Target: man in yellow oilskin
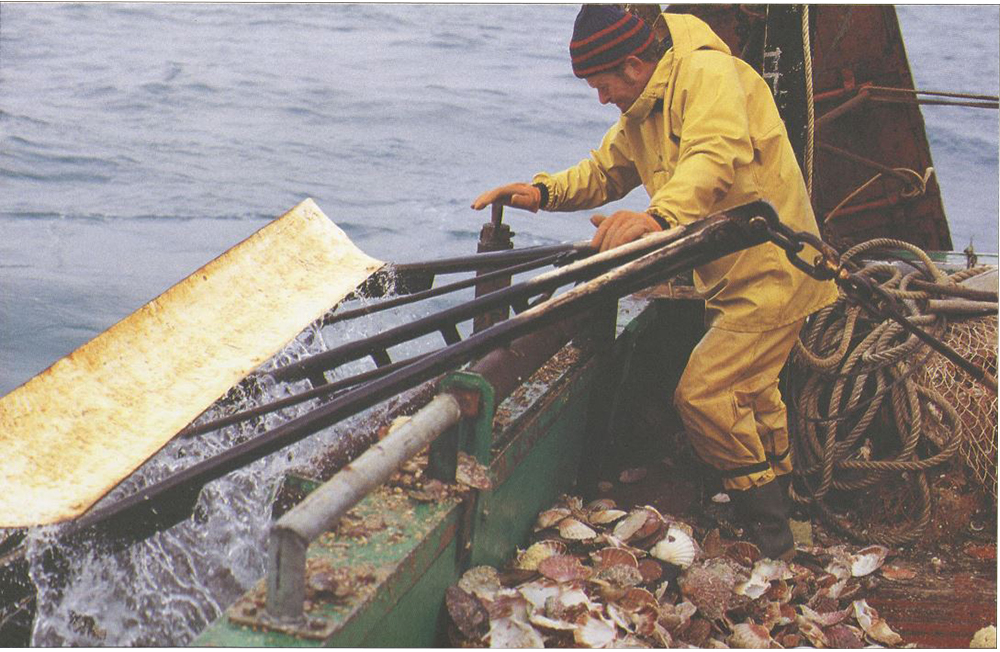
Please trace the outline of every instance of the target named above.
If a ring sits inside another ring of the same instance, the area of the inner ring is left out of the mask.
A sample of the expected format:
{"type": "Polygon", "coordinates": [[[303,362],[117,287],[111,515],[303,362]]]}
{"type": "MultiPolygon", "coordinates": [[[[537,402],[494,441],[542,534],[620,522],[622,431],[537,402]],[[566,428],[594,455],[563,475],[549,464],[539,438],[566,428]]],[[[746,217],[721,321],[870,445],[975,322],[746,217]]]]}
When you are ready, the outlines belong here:
{"type": "MultiPolygon", "coordinates": [[[[646,212],[619,211],[608,217],[595,214],[590,221],[598,228],[591,244],[602,251],[630,242],[648,233],[694,222],[711,214],[758,199],[771,201],[783,222],[795,230],[819,234],[801,172],[768,86],[752,68],[731,54],[727,46],[701,19],[688,15],[661,13],[651,28],[631,14],[611,5],[585,5],[576,18],[570,50],[574,73],[597,91],[600,103],[613,103],[623,112],[591,157],[559,174],[538,173],[530,183],[512,183],[484,193],[471,204],[477,210],[496,202],[527,210],[570,211],[594,208],[619,199],[641,184],[651,198],[646,212]]],[[[673,398],[697,455],[720,472],[738,515],[765,556],[782,559],[794,554],[787,498],[776,479],[792,472],[786,410],[778,389],[778,377],[806,317],[837,299],[834,284],[815,281],[792,266],[778,246],[767,243],[703,265],[694,271],[695,287],[706,300],[706,333],[692,353],[673,398]]]]}

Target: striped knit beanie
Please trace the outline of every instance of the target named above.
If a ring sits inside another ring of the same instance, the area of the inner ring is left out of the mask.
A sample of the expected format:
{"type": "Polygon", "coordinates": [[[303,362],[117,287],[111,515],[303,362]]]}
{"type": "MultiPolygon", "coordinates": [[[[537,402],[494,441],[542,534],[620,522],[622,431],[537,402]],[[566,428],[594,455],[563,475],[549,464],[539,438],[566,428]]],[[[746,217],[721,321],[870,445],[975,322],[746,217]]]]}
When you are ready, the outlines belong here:
{"type": "Polygon", "coordinates": [[[570,52],[574,74],[581,78],[612,69],[631,55],[637,55],[653,41],[654,36],[644,22],[632,14],[614,6],[589,4],[583,6],[576,19],[570,47],[570,52]]]}

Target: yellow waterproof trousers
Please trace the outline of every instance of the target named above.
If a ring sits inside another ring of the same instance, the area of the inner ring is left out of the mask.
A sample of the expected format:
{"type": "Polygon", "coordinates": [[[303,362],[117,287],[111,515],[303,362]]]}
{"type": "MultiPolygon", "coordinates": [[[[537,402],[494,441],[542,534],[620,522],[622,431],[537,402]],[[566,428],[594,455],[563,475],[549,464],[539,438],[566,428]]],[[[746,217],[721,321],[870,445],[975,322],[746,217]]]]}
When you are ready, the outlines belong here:
{"type": "Polygon", "coordinates": [[[763,332],[739,332],[710,328],[693,351],[675,392],[674,401],[695,450],[701,459],[721,472],[726,489],[743,490],[762,485],[792,471],[786,408],[778,389],[778,377],[804,323],[804,319],[780,328],[763,332]]]}

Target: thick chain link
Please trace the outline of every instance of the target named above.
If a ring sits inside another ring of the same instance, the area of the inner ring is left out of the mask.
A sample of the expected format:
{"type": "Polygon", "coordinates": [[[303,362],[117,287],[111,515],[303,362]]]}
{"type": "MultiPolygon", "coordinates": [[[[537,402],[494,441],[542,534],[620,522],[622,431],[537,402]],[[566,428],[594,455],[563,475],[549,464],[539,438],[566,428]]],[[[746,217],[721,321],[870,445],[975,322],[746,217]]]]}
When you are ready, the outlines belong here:
{"type": "Polygon", "coordinates": [[[821,281],[834,280],[845,294],[875,317],[885,320],[891,319],[965,371],[978,382],[996,392],[998,380],[989,373],[963,357],[948,345],[911,323],[896,306],[896,299],[880,288],[869,279],[850,270],[842,263],[839,252],[814,234],[796,231],[781,223],[767,223],[766,230],[770,241],[782,248],[793,265],[813,278],[821,281]],[[807,244],[819,252],[811,263],[803,259],[801,253],[807,244]]]}

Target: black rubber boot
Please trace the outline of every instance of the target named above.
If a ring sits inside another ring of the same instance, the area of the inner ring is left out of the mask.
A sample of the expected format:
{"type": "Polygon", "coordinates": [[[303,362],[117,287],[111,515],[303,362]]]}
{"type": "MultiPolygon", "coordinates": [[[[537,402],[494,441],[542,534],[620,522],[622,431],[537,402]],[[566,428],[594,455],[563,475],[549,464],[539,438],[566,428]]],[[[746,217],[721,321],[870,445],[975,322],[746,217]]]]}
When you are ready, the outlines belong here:
{"type": "Polygon", "coordinates": [[[789,524],[789,515],[788,502],[778,482],[774,481],[767,484],[742,491],[731,491],[737,518],[747,527],[750,540],[758,547],[764,556],[773,559],[789,560],[795,553],[793,536],[789,524]]]}

